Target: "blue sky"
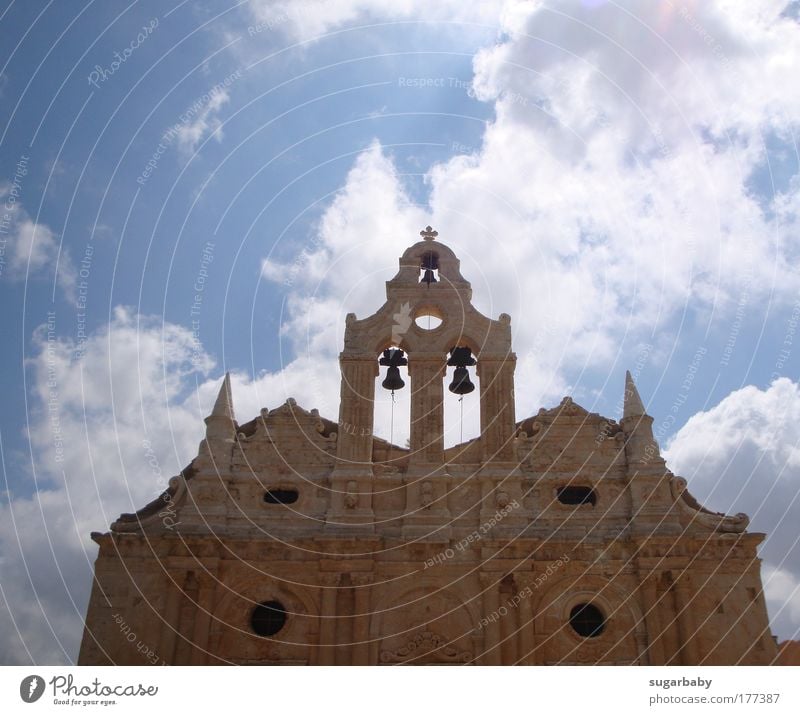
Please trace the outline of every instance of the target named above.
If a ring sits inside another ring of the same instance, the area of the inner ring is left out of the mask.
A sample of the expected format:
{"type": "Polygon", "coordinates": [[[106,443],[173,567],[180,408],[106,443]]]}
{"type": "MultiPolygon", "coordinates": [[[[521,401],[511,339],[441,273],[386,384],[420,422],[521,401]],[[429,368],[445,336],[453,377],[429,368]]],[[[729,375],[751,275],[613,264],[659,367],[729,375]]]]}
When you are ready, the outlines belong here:
{"type": "MultiPolygon", "coordinates": [[[[792,525],[800,516],[798,349],[800,323],[798,129],[800,106],[795,79],[800,47],[796,2],[764,2],[756,8],[727,3],[559,2],[405,3],[398,10],[370,0],[309,2],[162,2],[6,2],[0,15],[0,191],[5,211],[0,282],[3,311],[0,431],[6,494],[2,504],[3,663],[69,662],[75,655],[95,551],[88,534],[147,501],[195,454],[207,410],[225,369],[233,372],[237,416],[242,422],[292,396],[335,420],[339,385],[336,361],[346,312],[368,315],[378,307],[399,255],[429,222],[460,257],[479,309],[513,315],[519,419],[568,395],[591,410],[618,418],[625,369],[633,370],[670,465],[712,509],[750,513],[754,529],[771,532],[762,552],[768,601],[776,632],[788,639],[800,628],[800,551],[792,525]],[[143,444],[153,445],[160,466],[154,472],[143,444]]],[[[476,430],[476,412],[467,410],[465,433],[476,430]]]]}

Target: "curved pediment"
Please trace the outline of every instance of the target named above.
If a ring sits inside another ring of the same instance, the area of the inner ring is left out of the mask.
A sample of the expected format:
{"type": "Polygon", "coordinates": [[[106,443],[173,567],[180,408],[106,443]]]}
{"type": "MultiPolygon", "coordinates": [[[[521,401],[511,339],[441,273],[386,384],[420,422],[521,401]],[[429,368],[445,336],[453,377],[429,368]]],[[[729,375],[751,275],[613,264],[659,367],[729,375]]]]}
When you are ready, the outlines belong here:
{"type": "Polygon", "coordinates": [[[444,358],[452,347],[459,345],[469,347],[476,356],[487,355],[507,355],[511,350],[510,318],[504,314],[496,321],[485,316],[472,306],[459,303],[456,309],[448,305],[446,300],[438,300],[424,292],[416,298],[388,301],[374,314],[361,320],[349,318],[346,325],[343,355],[376,356],[388,347],[398,347],[410,354],[417,352],[431,353],[440,352],[444,358]],[[442,320],[440,325],[431,330],[419,326],[415,321],[418,316],[431,314],[442,320]]]}

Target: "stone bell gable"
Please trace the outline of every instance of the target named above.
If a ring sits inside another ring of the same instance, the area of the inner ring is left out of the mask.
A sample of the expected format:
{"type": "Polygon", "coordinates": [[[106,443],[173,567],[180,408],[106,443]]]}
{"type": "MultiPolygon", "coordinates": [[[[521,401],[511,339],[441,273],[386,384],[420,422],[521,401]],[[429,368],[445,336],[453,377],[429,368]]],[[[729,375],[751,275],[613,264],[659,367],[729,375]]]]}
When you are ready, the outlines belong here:
{"type": "Polygon", "coordinates": [[[429,226],[399,260],[399,272],[386,283],[386,303],[370,317],[346,316],[341,357],[341,402],[336,422],[289,399],[240,424],[236,419],[229,375],[224,377],[196,456],[156,499],[134,514],[122,514],[106,532],[91,535],[100,547],[79,662],[87,664],[538,664],[766,664],[778,657],[767,619],[756,549],[764,535],[747,532],[747,516],[717,514],[700,505],[664,463],[642,400],[630,374],[626,375],[620,421],[586,410],[569,398],[519,421],[515,416],[512,323],[508,314],[489,319],[471,305],[472,291],[453,252],[429,226]],[[443,439],[445,375],[456,395],[471,394],[471,375],[478,375],[479,436],[446,448],[443,439]],[[375,390],[410,390],[409,444],[399,446],[374,436],[375,390]]]}

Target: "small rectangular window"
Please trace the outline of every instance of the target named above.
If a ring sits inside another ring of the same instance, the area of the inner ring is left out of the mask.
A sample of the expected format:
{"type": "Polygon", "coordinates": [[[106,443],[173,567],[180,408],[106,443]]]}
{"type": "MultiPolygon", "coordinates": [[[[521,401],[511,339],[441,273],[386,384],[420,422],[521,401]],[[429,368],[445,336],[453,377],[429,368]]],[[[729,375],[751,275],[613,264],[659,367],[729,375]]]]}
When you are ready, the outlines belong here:
{"type": "Polygon", "coordinates": [[[587,486],[566,486],[557,489],[557,497],[559,502],[566,505],[572,505],[591,504],[593,507],[597,502],[596,494],[592,488],[587,486]]]}
{"type": "Polygon", "coordinates": [[[291,504],[296,502],[298,498],[298,491],[293,489],[273,489],[267,491],[264,495],[264,502],[268,504],[291,504]]]}

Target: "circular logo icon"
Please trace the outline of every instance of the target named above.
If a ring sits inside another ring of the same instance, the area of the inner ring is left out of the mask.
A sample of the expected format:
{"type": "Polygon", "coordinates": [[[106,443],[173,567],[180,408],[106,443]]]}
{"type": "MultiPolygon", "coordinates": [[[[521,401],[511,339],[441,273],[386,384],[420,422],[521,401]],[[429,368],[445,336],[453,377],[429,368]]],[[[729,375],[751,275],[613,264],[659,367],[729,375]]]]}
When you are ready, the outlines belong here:
{"type": "Polygon", "coordinates": [[[43,695],[45,688],[45,682],[43,678],[37,675],[29,675],[22,680],[20,686],[20,695],[22,700],[27,703],[32,703],[36,701],[43,695]]]}

